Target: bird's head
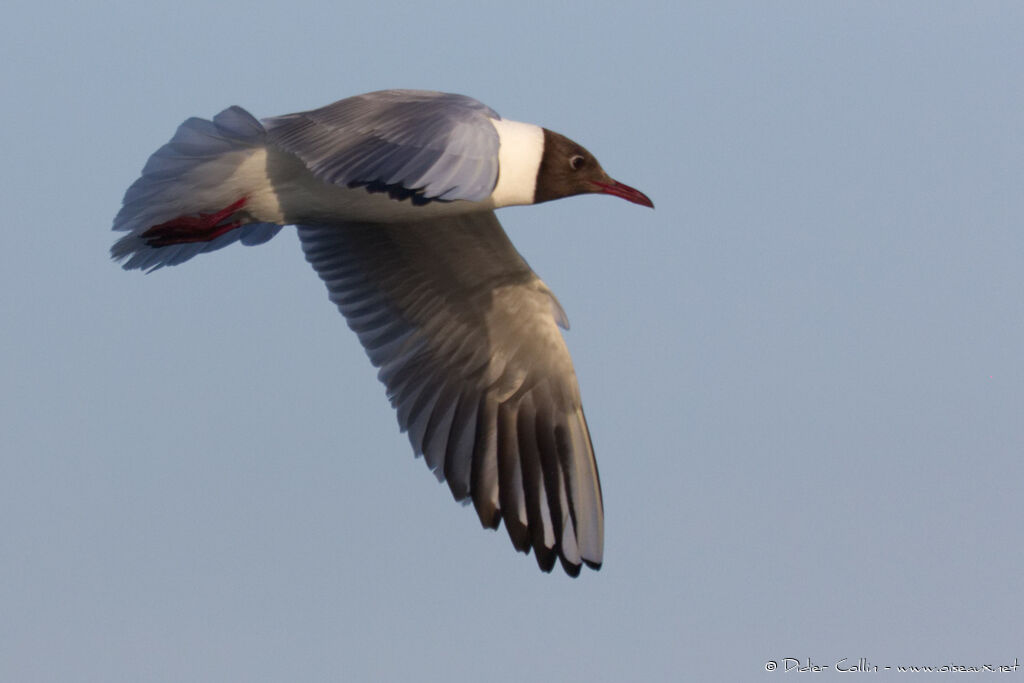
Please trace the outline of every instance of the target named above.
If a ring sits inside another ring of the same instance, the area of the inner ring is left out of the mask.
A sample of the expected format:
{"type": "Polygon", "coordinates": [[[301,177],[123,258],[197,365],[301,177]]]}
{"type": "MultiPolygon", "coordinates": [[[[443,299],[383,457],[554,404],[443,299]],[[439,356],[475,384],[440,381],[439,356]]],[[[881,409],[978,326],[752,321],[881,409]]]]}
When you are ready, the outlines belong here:
{"type": "Polygon", "coordinates": [[[653,208],[653,202],[643,193],[610,177],[592,154],[579,144],[566,137],[544,128],[544,147],[535,187],[534,204],[584,193],[598,193],[616,196],[641,205],[653,208]]]}

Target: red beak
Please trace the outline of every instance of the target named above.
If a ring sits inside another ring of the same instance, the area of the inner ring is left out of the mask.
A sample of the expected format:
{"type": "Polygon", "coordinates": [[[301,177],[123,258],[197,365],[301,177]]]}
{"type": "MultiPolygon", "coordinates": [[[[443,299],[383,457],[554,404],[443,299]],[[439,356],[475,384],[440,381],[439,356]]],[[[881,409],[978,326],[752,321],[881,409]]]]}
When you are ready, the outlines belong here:
{"type": "Polygon", "coordinates": [[[609,182],[590,181],[598,188],[598,192],[615,196],[637,204],[649,207],[654,208],[653,202],[643,193],[629,186],[609,178],[609,182]]]}

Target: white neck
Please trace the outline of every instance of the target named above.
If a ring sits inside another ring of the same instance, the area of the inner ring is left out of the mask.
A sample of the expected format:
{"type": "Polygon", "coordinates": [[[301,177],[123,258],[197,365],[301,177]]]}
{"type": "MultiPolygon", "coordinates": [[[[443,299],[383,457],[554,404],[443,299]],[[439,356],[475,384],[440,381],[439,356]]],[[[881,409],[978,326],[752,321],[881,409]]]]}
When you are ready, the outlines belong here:
{"type": "Polygon", "coordinates": [[[535,125],[508,120],[490,119],[499,134],[499,170],[498,181],[490,198],[494,208],[513,205],[533,204],[537,175],[543,154],[544,138],[543,128],[535,125]]]}

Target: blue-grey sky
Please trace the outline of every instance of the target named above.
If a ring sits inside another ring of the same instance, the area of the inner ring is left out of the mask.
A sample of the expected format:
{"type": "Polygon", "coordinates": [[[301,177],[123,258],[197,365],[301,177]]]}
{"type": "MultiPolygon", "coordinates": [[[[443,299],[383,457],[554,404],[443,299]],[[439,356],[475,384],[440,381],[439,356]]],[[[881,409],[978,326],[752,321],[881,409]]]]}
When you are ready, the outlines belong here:
{"type": "Polygon", "coordinates": [[[0,681],[747,680],[785,676],[786,656],[834,669],[867,657],[872,666],[1024,663],[1024,503],[1024,235],[1024,6],[1015,2],[549,3],[244,2],[44,3],[15,0],[0,24],[0,179],[5,209],[0,291],[0,681]],[[573,355],[602,475],[607,522],[605,567],[572,580],[514,552],[504,531],[488,532],[414,459],[372,368],[287,229],[266,246],[229,248],[150,275],[123,271],[108,260],[110,225],[126,186],[183,119],[239,104],[262,117],[315,107],[349,95],[393,86],[471,94],[510,118],[542,124],[586,144],[613,176],[650,194],[655,212],[607,197],[582,197],[499,213],[515,244],[559,297],[573,324],[566,340],[573,355]]]}

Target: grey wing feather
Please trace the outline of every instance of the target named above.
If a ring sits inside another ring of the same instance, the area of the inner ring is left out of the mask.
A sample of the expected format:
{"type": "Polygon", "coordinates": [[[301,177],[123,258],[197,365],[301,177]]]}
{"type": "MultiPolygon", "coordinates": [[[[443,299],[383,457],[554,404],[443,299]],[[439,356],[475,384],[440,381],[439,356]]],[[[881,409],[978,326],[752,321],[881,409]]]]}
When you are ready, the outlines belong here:
{"type": "Polygon", "coordinates": [[[489,119],[499,119],[498,114],[475,99],[460,95],[427,91],[387,90],[351,97],[315,110],[264,119],[269,141],[298,156],[316,176],[325,182],[339,185],[378,184],[390,187],[396,186],[421,194],[425,199],[481,201],[489,196],[496,184],[498,175],[498,134],[489,119]]]}
{"type": "Polygon", "coordinates": [[[567,572],[576,576],[582,563],[598,568],[603,556],[603,509],[598,474],[572,364],[557,324],[558,305],[550,291],[517,253],[491,211],[406,224],[356,224],[297,226],[304,253],[328,287],[329,294],[361,341],[387,389],[402,428],[438,478],[447,481],[456,500],[472,500],[483,525],[495,529],[502,518],[515,547],[526,553],[532,548],[542,569],[548,571],[558,558],[567,572]]]}

